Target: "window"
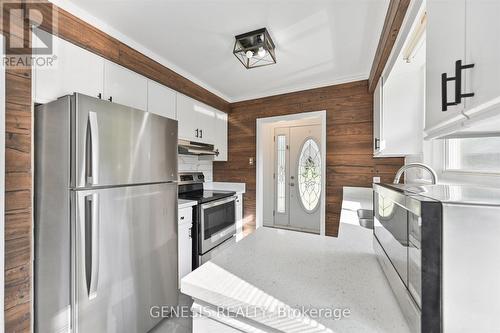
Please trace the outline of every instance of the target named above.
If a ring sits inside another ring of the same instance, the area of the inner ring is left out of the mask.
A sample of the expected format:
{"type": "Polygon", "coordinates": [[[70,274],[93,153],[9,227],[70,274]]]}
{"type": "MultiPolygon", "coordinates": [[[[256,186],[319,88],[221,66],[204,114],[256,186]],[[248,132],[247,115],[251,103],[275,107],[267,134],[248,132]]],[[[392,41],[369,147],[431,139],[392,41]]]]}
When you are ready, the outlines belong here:
{"type": "Polygon", "coordinates": [[[500,137],[484,137],[480,138],[472,138],[448,139],[446,143],[446,170],[453,171],[462,171],[484,173],[500,173],[500,137]]]}
{"type": "Polygon", "coordinates": [[[306,211],[314,211],[319,202],[321,191],[321,159],[319,147],[313,139],[307,139],[303,145],[299,156],[298,171],[298,182],[301,201],[306,211]]]}
{"type": "Polygon", "coordinates": [[[286,212],[286,135],[278,135],[277,138],[277,212],[282,213],[286,212]]]}

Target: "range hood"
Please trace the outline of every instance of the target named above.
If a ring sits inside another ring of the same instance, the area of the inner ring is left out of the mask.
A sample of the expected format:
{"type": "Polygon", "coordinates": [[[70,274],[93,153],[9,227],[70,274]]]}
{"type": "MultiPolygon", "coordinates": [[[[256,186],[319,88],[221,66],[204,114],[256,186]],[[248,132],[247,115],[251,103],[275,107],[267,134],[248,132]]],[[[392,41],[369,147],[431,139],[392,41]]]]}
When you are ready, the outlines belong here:
{"type": "Polygon", "coordinates": [[[187,155],[210,156],[219,156],[219,151],[215,149],[214,145],[197,142],[185,140],[178,140],[178,153],[182,155],[187,155]]]}

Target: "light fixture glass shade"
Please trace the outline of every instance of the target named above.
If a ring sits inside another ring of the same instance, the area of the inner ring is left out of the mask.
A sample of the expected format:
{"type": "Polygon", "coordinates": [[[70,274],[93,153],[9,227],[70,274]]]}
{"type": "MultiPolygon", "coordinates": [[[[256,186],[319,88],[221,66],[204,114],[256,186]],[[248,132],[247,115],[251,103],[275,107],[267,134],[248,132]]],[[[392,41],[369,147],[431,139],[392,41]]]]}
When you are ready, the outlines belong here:
{"type": "Polygon", "coordinates": [[[239,35],[235,37],[235,43],[233,53],[238,59],[247,69],[269,65],[276,63],[275,46],[266,28],[262,28],[254,31],[239,35]],[[247,56],[251,54],[251,57],[247,56]]]}

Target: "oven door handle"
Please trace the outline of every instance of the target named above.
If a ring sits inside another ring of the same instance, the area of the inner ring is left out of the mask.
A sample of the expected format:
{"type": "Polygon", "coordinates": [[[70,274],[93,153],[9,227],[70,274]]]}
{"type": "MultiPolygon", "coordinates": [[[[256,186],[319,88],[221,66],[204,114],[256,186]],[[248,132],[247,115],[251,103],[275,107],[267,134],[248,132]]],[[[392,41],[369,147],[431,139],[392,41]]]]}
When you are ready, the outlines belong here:
{"type": "Polygon", "coordinates": [[[234,202],[237,198],[237,196],[235,196],[222,200],[218,200],[208,203],[203,204],[201,205],[201,209],[206,209],[222,205],[232,202],[234,202]]]}

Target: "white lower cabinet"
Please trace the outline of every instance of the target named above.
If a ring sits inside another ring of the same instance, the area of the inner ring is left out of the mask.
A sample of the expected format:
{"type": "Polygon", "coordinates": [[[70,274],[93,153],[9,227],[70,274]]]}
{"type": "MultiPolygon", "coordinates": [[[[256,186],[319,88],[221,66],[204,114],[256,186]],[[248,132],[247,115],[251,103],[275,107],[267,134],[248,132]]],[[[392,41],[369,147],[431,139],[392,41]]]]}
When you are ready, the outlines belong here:
{"type": "Polygon", "coordinates": [[[192,271],[192,237],[191,233],[192,223],[192,208],[190,207],[188,208],[180,209],[178,215],[178,261],[179,289],[181,279],[192,271]]]}
{"type": "Polygon", "coordinates": [[[236,241],[240,241],[243,237],[243,194],[238,194],[237,197],[235,206],[236,210],[236,241]]]}
{"type": "Polygon", "coordinates": [[[176,92],[154,81],[148,80],[147,86],[148,88],[148,96],[147,100],[148,104],[147,111],[158,115],[172,119],[176,119],[176,92]]]}
{"type": "Polygon", "coordinates": [[[136,73],[109,61],[105,61],[104,70],[104,98],[112,102],[128,106],[145,111],[147,110],[148,102],[147,87],[148,79],[136,73]]]}

